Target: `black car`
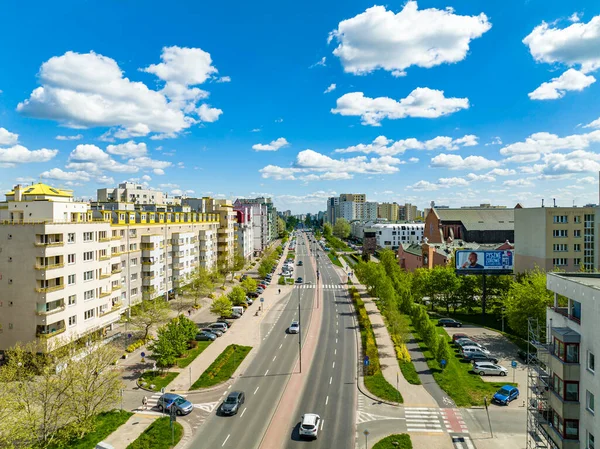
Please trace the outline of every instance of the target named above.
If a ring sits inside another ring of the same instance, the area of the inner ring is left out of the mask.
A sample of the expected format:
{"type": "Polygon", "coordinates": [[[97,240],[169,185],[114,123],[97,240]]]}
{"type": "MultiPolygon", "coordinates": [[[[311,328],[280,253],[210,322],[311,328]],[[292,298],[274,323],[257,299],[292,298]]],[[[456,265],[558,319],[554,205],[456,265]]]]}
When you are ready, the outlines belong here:
{"type": "Polygon", "coordinates": [[[438,320],[438,325],[444,327],[455,327],[459,328],[462,327],[462,323],[456,320],[449,318],[442,318],[438,320]]]}
{"type": "Polygon", "coordinates": [[[217,337],[215,334],[203,331],[203,332],[198,333],[195,338],[196,341],[214,341],[217,337]]]}
{"type": "Polygon", "coordinates": [[[251,298],[255,299],[259,297],[259,294],[255,292],[251,292],[246,295],[250,298],[251,298]]]}
{"type": "Polygon", "coordinates": [[[223,403],[221,407],[221,413],[225,415],[234,415],[238,413],[240,407],[245,401],[245,394],[241,391],[233,391],[228,395],[226,399],[223,403]]]}
{"type": "Polygon", "coordinates": [[[296,280],[297,285],[298,284],[302,284],[303,283],[303,279],[302,277],[298,277],[296,280]]]}
{"type": "Polygon", "coordinates": [[[465,360],[469,361],[473,364],[477,362],[491,362],[495,364],[498,364],[498,360],[496,357],[490,356],[480,353],[469,353],[464,356],[465,360]]]}

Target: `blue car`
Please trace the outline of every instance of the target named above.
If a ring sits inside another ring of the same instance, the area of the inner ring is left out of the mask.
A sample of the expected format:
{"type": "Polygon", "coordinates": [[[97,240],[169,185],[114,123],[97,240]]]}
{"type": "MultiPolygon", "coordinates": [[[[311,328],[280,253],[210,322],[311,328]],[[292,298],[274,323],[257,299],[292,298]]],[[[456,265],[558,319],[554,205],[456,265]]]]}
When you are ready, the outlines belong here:
{"type": "Polygon", "coordinates": [[[519,394],[519,390],[515,387],[510,385],[505,385],[493,395],[492,401],[497,403],[501,405],[508,405],[512,401],[518,398],[519,394]]]}

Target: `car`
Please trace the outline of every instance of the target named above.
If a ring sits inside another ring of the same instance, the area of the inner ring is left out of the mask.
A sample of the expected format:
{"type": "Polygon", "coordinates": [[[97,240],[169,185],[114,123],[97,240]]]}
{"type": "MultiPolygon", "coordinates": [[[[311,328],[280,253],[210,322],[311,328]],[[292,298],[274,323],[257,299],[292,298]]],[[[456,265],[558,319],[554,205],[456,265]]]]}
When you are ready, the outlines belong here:
{"type": "Polygon", "coordinates": [[[468,338],[469,337],[467,334],[461,333],[456,333],[452,335],[452,341],[453,343],[457,341],[456,340],[464,338],[468,338]]]}
{"type": "Polygon", "coordinates": [[[308,438],[317,439],[318,432],[321,419],[319,415],[311,413],[307,413],[302,416],[300,425],[299,430],[299,434],[300,438],[308,438]]]}
{"type": "Polygon", "coordinates": [[[473,346],[467,345],[469,346],[463,346],[461,349],[462,354],[464,355],[468,353],[481,353],[485,355],[490,356],[491,352],[485,348],[484,348],[477,346],[473,346]]]}
{"type": "Polygon", "coordinates": [[[262,283],[258,285],[259,288],[266,289],[267,285],[263,283],[262,283]]]}
{"type": "Polygon", "coordinates": [[[225,333],[228,329],[229,327],[229,323],[221,321],[217,321],[217,322],[211,324],[207,326],[207,328],[212,329],[216,329],[220,330],[225,333]]]}
{"type": "Polygon", "coordinates": [[[248,305],[252,305],[253,303],[253,299],[252,299],[249,297],[246,298],[246,302],[248,305]]]}
{"type": "Polygon", "coordinates": [[[464,349],[466,347],[475,347],[480,349],[484,351],[484,352],[487,351],[487,348],[479,343],[475,342],[476,341],[468,340],[470,341],[465,341],[461,342],[462,344],[460,345],[461,349],[464,349]]]}
{"type": "Polygon", "coordinates": [[[471,352],[464,355],[464,359],[470,361],[471,363],[487,361],[496,364],[498,363],[498,359],[496,357],[479,352],[471,352]]]}
{"type": "Polygon", "coordinates": [[[299,266],[303,266],[303,261],[299,261],[297,265],[299,266]]]}
{"type": "Polygon", "coordinates": [[[488,362],[476,362],[473,366],[473,371],[481,376],[488,375],[495,375],[506,376],[508,372],[507,368],[488,362]]]}
{"type": "Polygon", "coordinates": [[[159,397],[157,403],[157,407],[161,412],[165,411],[170,412],[174,408],[176,415],[186,415],[192,412],[193,408],[193,404],[188,401],[183,397],[179,395],[171,393],[166,393],[159,397]]]}
{"type": "Polygon", "coordinates": [[[238,413],[240,407],[245,401],[245,396],[244,392],[240,391],[232,391],[227,397],[221,406],[220,412],[224,415],[234,415],[238,413]]]}
{"type": "Polygon", "coordinates": [[[300,327],[298,322],[293,320],[288,329],[288,333],[291,334],[298,334],[300,331],[300,327]]]}
{"type": "Polygon", "coordinates": [[[455,327],[459,328],[462,327],[462,323],[456,320],[449,318],[442,318],[438,320],[438,325],[444,327],[455,327]]]}
{"type": "Polygon", "coordinates": [[[509,385],[505,385],[497,391],[492,398],[492,402],[495,402],[502,405],[508,405],[512,400],[518,399],[519,395],[519,391],[516,387],[509,385]]]}
{"type": "Polygon", "coordinates": [[[254,292],[251,292],[247,294],[248,298],[255,299],[259,297],[260,295],[258,293],[254,292]]]}
{"type": "Polygon", "coordinates": [[[216,321],[214,322],[220,324],[224,324],[227,328],[228,329],[232,326],[233,322],[225,318],[221,317],[216,321]]]}
{"type": "Polygon", "coordinates": [[[198,341],[212,341],[216,340],[217,337],[215,333],[209,332],[204,331],[199,333],[195,336],[195,340],[198,341]]]}
{"type": "Polygon", "coordinates": [[[232,312],[230,316],[226,317],[222,317],[222,318],[237,319],[241,318],[242,315],[238,313],[234,312],[232,312]]]}
{"type": "Polygon", "coordinates": [[[214,328],[202,328],[201,331],[214,334],[215,335],[218,337],[221,337],[224,333],[222,330],[214,328]]]}
{"type": "Polygon", "coordinates": [[[464,346],[471,346],[475,345],[476,342],[475,341],[470,339],[471,338],[463,338],[455,341],[454,343],[461,348],[464,346]]]}
{"type": "Polygon", "coordinates": [[[260,287],[259,286],[256,290],[256,293],[261,294],[264,292],[264,288],[260,287]]]}
{"type": "Polygon", "coordinates": [[[298,277],[296,280],[296,283],[299,284],[303,283],[303,279],[302,277],[298,277]]]}

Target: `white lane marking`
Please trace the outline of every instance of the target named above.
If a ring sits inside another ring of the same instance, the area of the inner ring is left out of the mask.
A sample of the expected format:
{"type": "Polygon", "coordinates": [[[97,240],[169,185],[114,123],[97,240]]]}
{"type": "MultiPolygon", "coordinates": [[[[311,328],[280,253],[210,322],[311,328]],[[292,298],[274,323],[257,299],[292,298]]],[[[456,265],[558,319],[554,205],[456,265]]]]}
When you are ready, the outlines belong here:
{"type": "Polygon", "coordinates": [[[327,395],[325,405],[328,405],[328,397],[327,395]]]}
{"type": "Polygon", "coordinates": [[[274,362],[277,356],[275,356],[272,361],[274,362]]]}
{"type": "Polygon", "coordinates": [[[267,375],[269,371],[268,369],[267,371],[266,371],[264,376],[268,376],[267,375]]]}
{"type": "Polygon", "coordinates": [[[333,368],[335,368],[335,362],[334,360],[332,367],[333,368]]]}
{"type": "Polygon", "coordinates": [[[255,391],[254,392],[254,396],[256,394],[260,387],[257,387],[255,391]]]}
{"type": "Polygon", "coordinates": [[[227,389],[229,390],[230,389],[232,385],[229,385],[227,389]]]}
{"type": "Polygon", "coordinates": [[[229,433],[222,445],[222,447],[224,446],[230,437],[230,435],[229,433]]]}
{"type": "Polygon", "coordinates": [[[282,344],[281,343],[279,349],[283,348],[282,347],[282,344]]]}
{"type": "Polygon", "coordinates": [[[330,384],[331,386],[332,382],[332,377],[330,377],[329,385],[330,384]]]}
{"type": "Polygon", "coordinates": [[[334,355],[338,354],[337,353],[337,349],[334,350],[334,355]]]}
{"type": "Polygon", "coordinates": [[[338,338],[336,338],[336,345],[338,342],[338,338]]]}
{"type": "Polygon", "coordinates": [[[284,338],[287,338],[287,334],[286,335],[285,333],[284,338]]]}
{"type": "Polygon", "coordinates": [[[244,414],[246,410],[246,408],[244,408],[244,409],[240,415],[240,418],[243,417],[244,414]]]}
{"type": "Polygon", "coordinates": [[[319,430],[323,430],[324,420],[324,418],[321,422],[321,429],[319,430]]]}

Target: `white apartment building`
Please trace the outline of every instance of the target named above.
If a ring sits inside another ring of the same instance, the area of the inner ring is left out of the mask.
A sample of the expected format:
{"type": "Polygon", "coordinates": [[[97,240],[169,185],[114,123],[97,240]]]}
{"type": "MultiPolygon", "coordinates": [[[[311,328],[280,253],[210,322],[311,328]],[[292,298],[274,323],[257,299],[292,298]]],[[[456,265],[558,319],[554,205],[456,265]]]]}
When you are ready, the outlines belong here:
{"type": "Polygon", "coordinates": [[[377,220],[378,210],[378,203],[374,202],[365,202],[345,201],[339,202],[338,208],[339,212],[336,218],[345,218],[348,222],[356,220],[366,221],[371,220],[377,220]]]}
{"type": "Polygon", "coordinates": [[[252,229],[254,254],[257,255],[262,253],[268,246],[271,240],[271,237],[269,225],[270,216],[268,208],[265,204],[255,203],[246,203],[239,199],[234,202],[234,211],[243,212],[249,208],[252,218],[252,229]]]}
{"type": "Polygon", "coordinates": [[[44,350],[51,350],[69,341],[97,331],[102,336],[130,306],[142,300],[166,294],[185,282],[185,278],[199,265],[211,270],[216,266],[220,247],[222,255],[234,254],[234,213],[225,200],[207,200],[208,207],[218,213],[193,212],[189,206],[142,205],[131,202],[76,202],[71,191],[59,189],[41,183],[30,186],[18,186],[6,195],[6,201],[0,204],[0,341],[0,352],[19,342],[39,341],[44,350]]]}
{"type": "Polygon", "coordinates": [[[237,216],[237,221],[235,225],[235,229],[237,242],[237,246],[238,250],[244,257],[247,260],[251,259],[254,253],[254,232],[252,212],[252,207],[243,207],[242,210],[236,210],[237,216]]]}
{"type": "Polygon", "coordinates": [[[376,231],[377,247],[392,249],[397,249],[402,243],[421,243],[423,239],[424,227],[424,223],[377,223],[369,227],[376,231]]]}
{"type": "Polygon", "coordinates": [[[117,188],[105,188],[97,190],[97,201],[105,203],[108,202],[130,202],[140,204],[180,204],[180,200],[175,198],[170,198],[160,190],[153,189],[141,184],[130,182],[124,182],[119,184],[117,188]]]}

